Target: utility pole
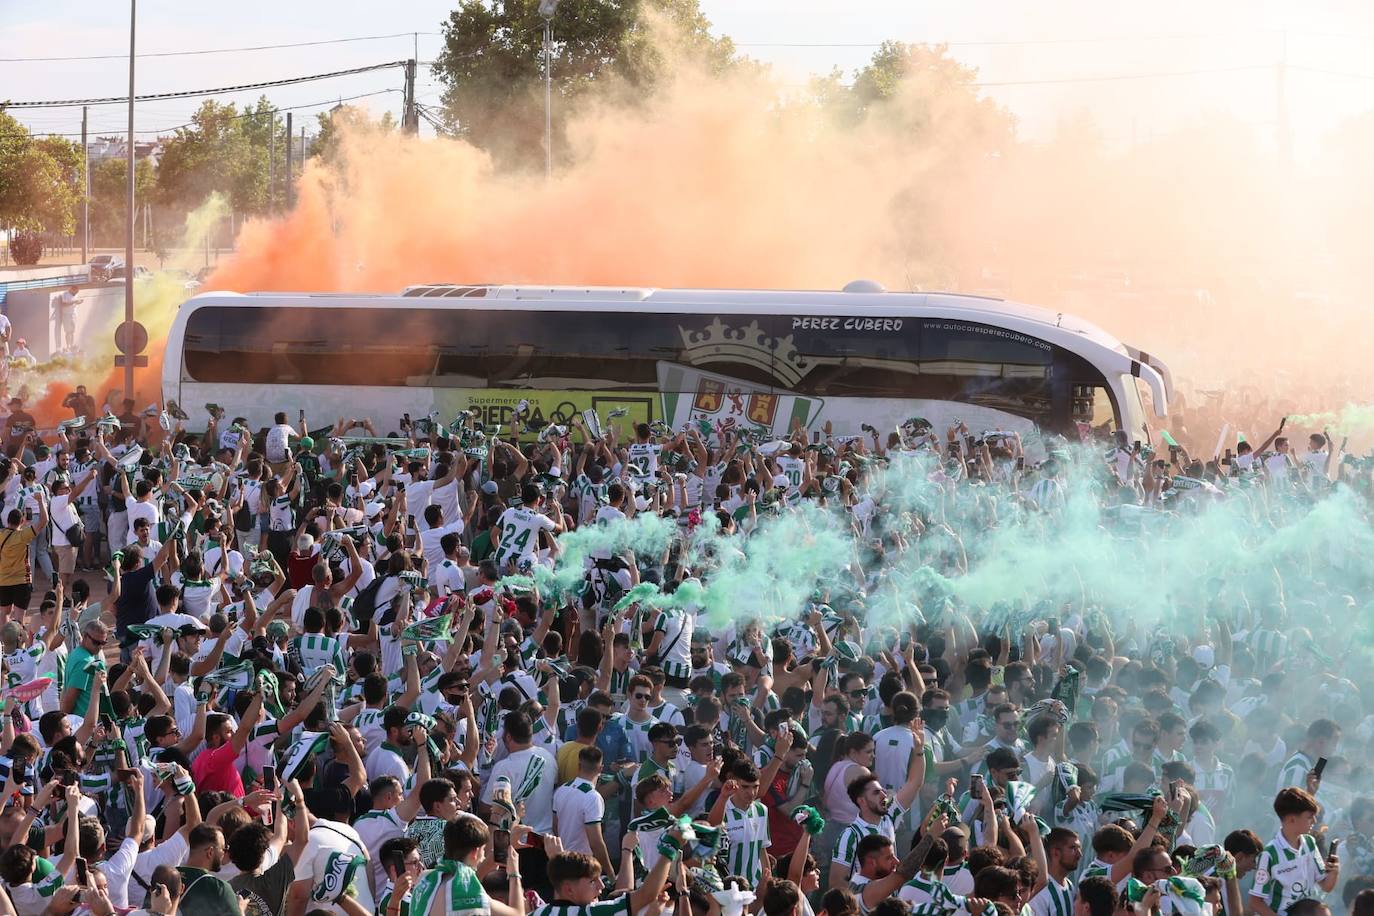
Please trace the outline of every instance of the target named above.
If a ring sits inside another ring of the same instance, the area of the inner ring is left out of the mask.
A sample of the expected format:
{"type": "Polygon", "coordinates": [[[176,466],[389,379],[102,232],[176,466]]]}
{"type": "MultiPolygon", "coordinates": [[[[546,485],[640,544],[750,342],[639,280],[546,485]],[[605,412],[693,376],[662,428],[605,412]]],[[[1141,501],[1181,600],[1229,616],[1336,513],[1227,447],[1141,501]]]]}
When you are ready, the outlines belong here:
{"type": "Polygon", "coordinates": [[[82,250],[82,264],[89,264],[89,222],[90,178],[89,155],[87,131],[88,127],[88,106],[82,106],[82,127],[81,140],[83,155],[83,205],[81,246],[82,250]]]}
{"type": "Polygon", "coordinates": [[[538,11],[544,21],[543,40],[544,73],[545,89],[545,134],[544,139],[546,150],[546,181],[551,180],[553,165],[552,140],[552,98],[551,69],[552,21],[561,0],[541,0],[538,11]]]}
{"type": "Polygon", "coordinates": [[[276,167],[275,152],[275,110],[270,110],[268,114],[269,118],[269,172],[267,208],[269,214],[275,213],[276,193],[276,182],[275,171],[276,167]]]}
{"type": "Polygon", "coordinates": [[[419,121],[415,85],[417,62],[414,58],[405,63],[405,86],[403,94],[403,105],[402,128],[406,134],[417,134],[419,121]]]}
{"type": "Polygon", "coordinates": [[[284,175],[285,179],[285,209],[289,211],[292,207],[293,185],[292,155],[293,125],[292,121],[293,113],[288,110],[286,118],[286,127],[285,138],[286,142],[284,175]]]}
{"type": "MultiPolygon", "coordinates": [[[[125,258],[125,327],[132,327],[134,320],[134,272],[135,162],[135,136],[134,132],[135,100],[136,0],[130,0],[129,83],[127,153],[127,180],[125,258]]],[[[132,348],[134,352],[126,352],[124,362],[124,399],[134,398],[134,356],[140,348],[132,348]]]]}
{"type": "Polygon", "coordinates": [[[1292,135],[1286,96],[1287,44],[1287,35],[1286,30],[1281,33],[1281,45],[1279,61],[1276,67],[1275,81],[1276,147],[1280,162],[1284,169],[1292,169],[1292,135]]]}

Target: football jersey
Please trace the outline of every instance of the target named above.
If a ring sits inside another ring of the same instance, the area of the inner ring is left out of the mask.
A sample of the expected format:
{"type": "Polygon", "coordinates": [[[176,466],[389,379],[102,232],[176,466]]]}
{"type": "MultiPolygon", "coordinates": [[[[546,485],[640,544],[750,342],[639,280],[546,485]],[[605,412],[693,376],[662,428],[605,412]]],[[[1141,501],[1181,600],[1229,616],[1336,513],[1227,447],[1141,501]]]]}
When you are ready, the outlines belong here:
{"type": "Polygon", "coordinates": [[[881,835],[896,843],[896,824],[906,812],[905,808],[894,802],[889,809],[876,824],[859,818],[843,829],[837,841],[832,861],[850,867],[851,878],[858,871],[857,848],[864,836],[881,835]]]}
{"type": "Polygon", "coordinates": [[[727,799],[724,808],[723,828],[729,840],[727,863],[729,874],[743,876],[749,887],[757,885],[763,873],[765,851],[769,843],[768,818],[764,805],[757,800],[744,810],[736,807],[732,799],[727,799]]]}
{"type": "Polygon", "coordinates": [[[295,528],[294,512],[292,508],[290,497],[284,494],[271,501],[269,508],[269,529],[276,532],[290,531],[295,528]]]}
{"type": "Polygon", "coordinates": [[[523,507],[512,507],[505,510],[498,520],[499,542],[495,556],[498,568],[503,567],[507,561],[533,555],[538,548],[538,531],[543,530],[552,531],[555,526],[552,520],[537,511],[523,507]]]}
{"type": "Polygon", "coordinates": [[[1033,916],[1073,916],[1075,890],[1071,881],[1068,877],[1061,883],[1050,877],[1043,889],[1031,899],[1029,906],[1033,916]]]}
{"type": "Polygon", "coordinates": [[[694,618],[681,608],[663,608],[658,611],[653,624],[654,632],[663,634],[658,647],[658,663],[668,678],[689,679],[691,672],[690,645],[694,627],[694,618]]]}
{"type": "Polygon", "coordinates": [[[555,790],[553,804],[559,837],[565,850],[590,854],[592,850],[586,834],[586,826],[601,823],[605,812],[604,800],[593,783],[581,777],[576,777],[571,781],[555,790]]]}
{"type": "Polygon", "coordinates": [[[1306,898],[1320,899],[1326,895],[1317,884],[1325,877],[1325,863],[1312,836],[1306,833],[1302,836],[1296,848],[1291,846],[1279,832],[1263,849],[1257,861],[1251,896],[1262,899],[1275,913],[1281,913],[1298,900],[1306,898]]]}
{"type": "Polygon", "coordinates": [[[800,488],[804,477],[805,463],[802,459],[793,457],[789,455],[784,455],[776,460],[779,472],[788,479],[788,490],[792,491],[800,488]]]}
{"type": "Polygon", "coordinates": [[[651,442],[633,442],[628,447],[628,454],[630,462],[637,464],[644,468],[648,477],[656,477],[658,473],[660,455],[662,450],[659,444],[651,442]]]}
{"type": "Polygon", "coordinates": [[[344,657],[344,644],[340,638],[327,636],[321,633],[308,633],[292,639],[291,644],[293,649],[299,657],[303,673],[308,678],[325,665],[332,664],[338,676],[348,669],[344,657]]]}

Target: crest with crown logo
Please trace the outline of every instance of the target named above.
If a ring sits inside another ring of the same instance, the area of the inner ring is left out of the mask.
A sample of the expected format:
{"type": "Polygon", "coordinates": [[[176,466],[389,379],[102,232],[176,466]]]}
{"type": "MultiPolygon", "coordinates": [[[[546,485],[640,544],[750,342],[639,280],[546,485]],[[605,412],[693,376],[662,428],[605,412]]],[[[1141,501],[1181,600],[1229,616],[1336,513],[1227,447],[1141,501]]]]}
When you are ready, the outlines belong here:
{"type": "Polygon", "coordinates": [[[713,363],[741,363],[763,370],[789,386],[797,384],[811,368],[809,361],[795,349],[792,335],[780,338],[769,335],[754,320],[742,327],[728,327],[718,316],[703,331],[679,328],[684,344],[684,358],[692,365],[701,366],[713,363]]]}

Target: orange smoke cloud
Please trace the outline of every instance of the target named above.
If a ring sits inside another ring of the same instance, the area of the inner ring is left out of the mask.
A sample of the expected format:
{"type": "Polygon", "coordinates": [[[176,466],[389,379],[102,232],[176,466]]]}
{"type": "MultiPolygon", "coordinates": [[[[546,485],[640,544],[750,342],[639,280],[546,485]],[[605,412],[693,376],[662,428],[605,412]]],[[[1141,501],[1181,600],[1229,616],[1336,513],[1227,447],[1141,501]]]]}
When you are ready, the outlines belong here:
{"type": "Polygon", "coordinates": [[[1012,120],[968,89],[923,66],[856,118],[838,119],[817,99],[789,97],[757,69],[710,77],[683,61],[667,85],[634,105],[586,103],[569,120],[570,163],[552,178],[510,173],[469,144],[365,132],[345,136],[338,165],[308,163],[290,215],[247,223],[236,252],[206,287],[244,290],[393,291],[422,282],[837,288],[857,276],[881,280],[891,289],[934,288],[1004,295],[1084,315],[1133,344],[1159,354],[1197,389],[1240,382],[1282,389],[1305,404],[1338,402],[1355,389],[1349,380],[1365,363],[1357,343],[1362,310],[1342,303],[1370,277],[1360,252],[1371,231],[1347,200],[1349,186],[1371,187],[1353,151],[1374,148],[1367,131],[1319,163],[1321,182],[1281,163],[1252,130],[1218,116],[1123,152],[1107,150],[1084,119],[1068,119],[1056,140],[1038,146],[1015,140],[1012,120]],[[1275,332],[1297,309],[1314,334],[1275,332]],[[1318,282],[1330,291],[1302,305],[1318,282]]]}

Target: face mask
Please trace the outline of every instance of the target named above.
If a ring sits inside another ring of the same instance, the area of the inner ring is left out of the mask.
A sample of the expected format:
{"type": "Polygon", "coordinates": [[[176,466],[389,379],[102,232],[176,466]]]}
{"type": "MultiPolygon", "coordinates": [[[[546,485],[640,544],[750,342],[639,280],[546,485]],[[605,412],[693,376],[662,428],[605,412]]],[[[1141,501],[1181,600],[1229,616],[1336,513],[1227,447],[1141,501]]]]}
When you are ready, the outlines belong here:
{"type": "Polygon", "coordinates": [[[931,709],[927,708],[922,710],[922,719],[925,725],[932,731],[938,731],[946,725],[948,720],[949,709],[931,709]]]}

